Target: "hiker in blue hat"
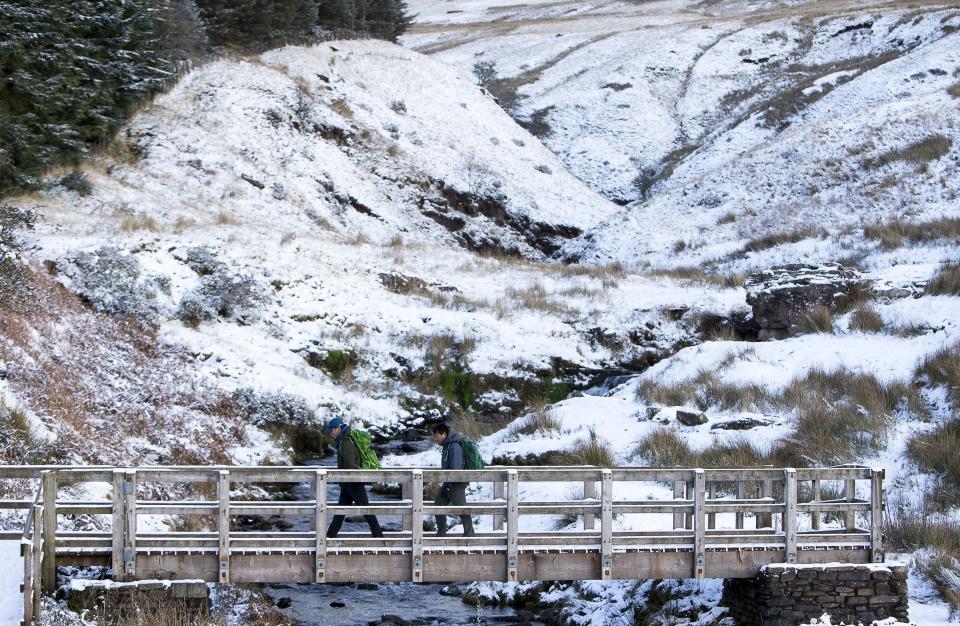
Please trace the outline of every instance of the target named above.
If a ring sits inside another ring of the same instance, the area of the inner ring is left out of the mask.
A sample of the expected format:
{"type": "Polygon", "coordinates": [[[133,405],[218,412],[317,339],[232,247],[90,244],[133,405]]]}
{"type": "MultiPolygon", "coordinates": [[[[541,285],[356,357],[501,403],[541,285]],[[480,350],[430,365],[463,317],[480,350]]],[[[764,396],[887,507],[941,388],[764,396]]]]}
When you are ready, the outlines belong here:
{"type": "MultiPolygon", "coordinates": [[[[337,451],[337,469],[350,469],[357,470],[362,469],[362,456],[354,437],[350,437],[351,431],[350,426],[339,417],[331,420],[324,431],[334,437],[337,451]]],[[[369,506],[365,483],[340,483],[340,493],[338,505],[352,505],[369,506]]],[[[344,515],[334,515],[326,533],[327,538],[337,537],[344,521],[344,515]]],[[[383,537],[383,532],[376,516],[372,515],[364,515],[373,537],[383,537]]]]}

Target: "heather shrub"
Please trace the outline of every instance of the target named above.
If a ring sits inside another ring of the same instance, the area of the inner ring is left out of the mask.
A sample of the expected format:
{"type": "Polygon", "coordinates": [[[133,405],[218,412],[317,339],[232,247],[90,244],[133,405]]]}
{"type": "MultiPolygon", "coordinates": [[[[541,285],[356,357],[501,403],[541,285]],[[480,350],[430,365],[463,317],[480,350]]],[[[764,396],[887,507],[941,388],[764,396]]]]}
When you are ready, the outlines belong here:
{"type": "Polygon", "coordinates": [[[224,263],[218,260],[215,255],[209,248],[203,247],[195,247],[188,250],[184,261],[188,267],[199,275],[204,276],[212,275],[225,269],[224,263]]]}
{"type": "Polygon", "coordinates": [[[258,425],[276,424],[302,426],[315,425],[316,421],[315,413],[300,396],[282,392],[265,393],[259,392],[251,388],[242,388],[237,390],[231,395],[231,399],[240,414],[253,424],[258,425]]]}
{"type": "Polygon", "coordinates": [[[222,265],[211,274],[202,276],[200,286],[183,297],[176,313],[176,317],[189,327],[196,328],[202,322],[218,318],[239,319],[252,314],[257,306],[265,299],[262,287],[249,275],[232,274],[222,265]]]}
{"type": "Polygon", "coordinates": [[[77,253],[64,265],[64,274],[70,279],[74,291],[99,311],[114,315],[135,317],[145,321],[153,321],[158,315],[155,280],[143,279],[139,262],[131,255],[125,254],[115,247],[105,246],[93,251],[77,253]]]}

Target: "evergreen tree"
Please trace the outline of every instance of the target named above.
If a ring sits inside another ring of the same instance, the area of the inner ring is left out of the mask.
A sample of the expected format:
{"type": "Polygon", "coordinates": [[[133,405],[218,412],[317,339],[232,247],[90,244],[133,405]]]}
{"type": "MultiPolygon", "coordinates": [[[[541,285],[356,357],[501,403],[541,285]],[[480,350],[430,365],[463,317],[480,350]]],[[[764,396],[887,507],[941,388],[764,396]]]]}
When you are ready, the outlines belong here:
{"type": "Polygon", "coordinates": [[[205,23],[211,44],[222,47],[245,50],[267,49],[274,46],[303,39],[311,32],[318,19],[318,8],[315,0],[196,0],[199,12],[205,23]]]}
{"type": "Polygon", "coordinates": [[[396,42],[412,21],[412,17],[408,13],[406,0],[320,0],[318,22],[321,27],[332,29],[343,29],[371,35],[396,42]]]}
{"type": "Polygon", "coordinates": [[[354,30],[355,26],[353,18],[354,12],[353,0],[320,0],[318,7],[318,24],[322,27],[329,29],[343,29],[354,30]]]}
{"type": "Polygon", "coordinates": [[[0,196],[13,189],[37,187],[43,172],[55,165],[77,163],[94,144],[107,142],[135,108],[167,84],[176,75],[177,63],[208,54],[210,46],[246,51],[262,50],[288,43],[308,40],[316,27],[356,31],[395,41],[411,23],[405,0],[43,0],[0,0],[0,196]]]}
{"type": "Polygon", "coordinates": [[[0,192],[13,187],[36,187],[40,174],[52,165],[76,161],[96,142],[106,141],[123,122],[134,106],[161,87],[174,68],[158,51],[165,26],[155,0],[49,0],[38,7],[32,1],[0,2],[0,137],[4,144],[0,157],[0,192]]]}

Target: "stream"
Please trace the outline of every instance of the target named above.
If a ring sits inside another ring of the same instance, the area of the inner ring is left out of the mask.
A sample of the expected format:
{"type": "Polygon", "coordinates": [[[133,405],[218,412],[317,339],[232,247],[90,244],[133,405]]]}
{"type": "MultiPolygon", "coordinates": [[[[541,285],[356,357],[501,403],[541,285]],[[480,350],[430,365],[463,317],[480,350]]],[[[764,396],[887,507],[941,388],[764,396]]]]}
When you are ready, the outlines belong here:
{"type": "MultiPolygon", "coordinates": [[[[363,583],[359,584],[273,584],[264,586],[264,591],[287,616],[296,620],[299,626],[367,626],[371,624],[453,625],[519,623],[539,626],[530,613],[506,607],[476,607],[463,603],[458,593],[470,583],[454,585],[399,583],[363,583]],[[384,619],[395,615],[399,620],[384,619]],[[448,594],[440,594],[447,587],[448,594]]],[[[309,518],[289,517],[275,528],[293,531],[310,531],[309,518]]],[[[400,516],[382,516],[378,519],[386,532],[401,530],[402,522],[400,516]]],[[[348,516],[341,532],[369,533],[369,528],[364,521],[352,521],[348,516]]],[[[309,500],[313,498],[310,484],[298,484],[291,489],[298,500],[309,500]]],[[[421,451],[433,444],[430,438],[417,442],[405,442],[406,451],[421,451]]],[[[333,455],[305,463],[309,465],[335,467],[337,458],[333,455]]],[[[390,500],[390,496],[374,493],[368,488],[370,501],[390,500]]],[[[328,498],[335,500],[339,497],[339,485],[331,484],[328,498]]],[[[378,448],[378,453],[395,452],[378,448]]]]}

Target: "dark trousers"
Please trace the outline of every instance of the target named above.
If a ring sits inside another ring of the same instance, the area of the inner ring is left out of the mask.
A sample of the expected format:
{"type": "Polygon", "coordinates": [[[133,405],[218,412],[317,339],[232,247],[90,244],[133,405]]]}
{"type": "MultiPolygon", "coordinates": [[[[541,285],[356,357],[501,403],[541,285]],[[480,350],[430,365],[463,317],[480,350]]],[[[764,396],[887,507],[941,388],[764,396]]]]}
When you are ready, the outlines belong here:
{"type": "MultiPolygon", "coordinates": [[[[364,483],[340,483],[340,495],[338,501],[338,505],[357,505],[364,506],[369,505],[369,502],[364,483]]],[[[344,520],[344,515],[334,515],[326,533],[327,538],[336,537],[340,531],[344,520]]],[[[377,537],[383,537],[383,532],[376,516],[372,515],[365,515],[364,517],[370,528],[372,536],[377,537]]]]}
{"type": "MultiPolygon", "coordinates": [[[[466,498],[465,491],[468,483],[444,483],[439,492],[434,504],[438,506],[454,505],[459,506],[466,505],[466,498]]],[[[461,515],[460,517],[464,531],[464,536],[474,536],[474,531],[473,524],[471,515],[461,515]]],[[[436,515],[437,531],[437,535],[445,535],[447,530],[447,517],[444,515],[436,515]]]]}

